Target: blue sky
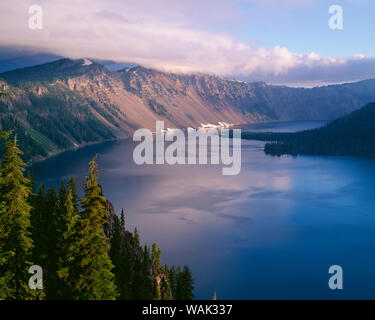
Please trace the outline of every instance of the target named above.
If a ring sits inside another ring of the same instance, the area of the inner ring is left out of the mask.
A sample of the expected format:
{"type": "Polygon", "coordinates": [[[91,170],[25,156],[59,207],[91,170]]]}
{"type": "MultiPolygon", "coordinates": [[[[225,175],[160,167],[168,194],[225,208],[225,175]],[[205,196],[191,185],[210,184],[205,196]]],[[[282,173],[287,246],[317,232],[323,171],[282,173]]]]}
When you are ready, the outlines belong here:
{"type": "Polygon", "coordinates": [[[272,83],[304,86],[355,81],[375,77],[375,43],[372,38],[375,33],[375,0],[339,0],[335,1],[315,0],[109,0],[41,0],[37,2],[43,10],[43,29],[31,30],[28,23],[31,17],[28,11],[35,1],[29,0],[0,1],[0,53],[17,50],[36,53],[43,52],[73,58],[85,57],[122,62],[134,63],[171,72],[202,72],[216,74],[220,76],[250,81],[260,80],[272,83]],[[344,30],[332,30],[328,27],[329,7],[338,4],[343,8],[344,30]]]}
{"type": "Polygon", "coordinates": [[[345,0],[329,1],[319,0],[305,1],[301,0],[281,5],[260,5],[254,2],[242,1],[237,4],[241,11],[248,17],[248,21],[235,31],[236,37],[243,40],[250,39],[257,39],[260,46],[270,48],[276,45],[287,46],[292,52],[303,53],[313,51],[325,56],[340,56],[345,57],[357,54],[362,54],[371,56],[375,55],[375,42],[371,40],[375,34],[375,0],[345,0]],[[344,16],[344,30],[332,30],[328,28],[328,20],[330,16],[327,9],[332,5],[342,5],[344,16]]]}

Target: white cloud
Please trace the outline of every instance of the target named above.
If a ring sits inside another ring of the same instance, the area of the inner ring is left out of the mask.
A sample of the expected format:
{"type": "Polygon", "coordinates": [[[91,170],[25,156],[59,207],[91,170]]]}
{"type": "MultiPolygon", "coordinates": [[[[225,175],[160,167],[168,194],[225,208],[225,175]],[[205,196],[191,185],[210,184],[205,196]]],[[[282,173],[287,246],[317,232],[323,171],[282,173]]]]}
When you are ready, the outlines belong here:
{"type": "MultiPolygon", "coordinates": [[[[10,3],[2,2],[0,6],[0,46],[21,47],[76,58],[87,57],[137,63],[150,67],[169,71],[186,72],[204,72],[250,80],[262,80],[274,82],[309,81],[348,81],[375,76],[375,58],[358,55],[348,58],[321,57],[316,53],[297,54],[279,45],[271,49],[255,48],[245,42],[240,41],[227,34],[212,32],[206,24],[213,24],[231,19],[241,19],[241,14],[233,9],[233,2],[227,0],[187,1],[164,0],[152,1],[143,0],[133,1],[110,0],[93,2],[88,0],[76,1],[71,0],[39,1],[44,11],[44,30],[28,30],[28,8],[35,1],[23,0],[14,0],[10,3]],[[212,7],[216,8],[214,16],[212,12],[212,7]],[[206,17],[206,23],[201,22],[206,17]]],[[[290,4],[304,4],[312,1],[283,0],[290,4]]],[[[275,2],[267,0],[268,5],[275,2]]],[[[253,2],[260,2],[253,0],[247,0],[253,2]]]]}

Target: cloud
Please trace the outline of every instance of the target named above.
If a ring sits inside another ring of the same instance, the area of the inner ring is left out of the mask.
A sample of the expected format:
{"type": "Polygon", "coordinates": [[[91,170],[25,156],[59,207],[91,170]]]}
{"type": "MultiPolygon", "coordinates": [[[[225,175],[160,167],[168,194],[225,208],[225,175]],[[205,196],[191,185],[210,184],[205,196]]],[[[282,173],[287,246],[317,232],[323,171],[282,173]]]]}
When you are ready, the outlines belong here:
{"type": "MultiPolygon", "coordinates": [[[[44,11],[44,30],[29,30],[28,25],[28,8],[35,1],[21,0],[14,0],[10,3],[0,3],[0,46],[39,51],[75,58],[86,57],[136,63],[146,66],[168,71],[181,72],[199,72],[212,73],[223,76],[247,80],[264,80],[270,82],[330,82],[358,80],[375,76],[375,58],[360,55],[348,58],[322,57],[316,53],[297,54],[280,45],[269,49],[252,47],[250,43],[238,40],[229,34],[212,30],[212,26],[222,23],[231,23],[245,19],[230,0],[184,1],[166,0],[150,1],[146,0],[130,1],[111,0],[94,2],[89,0],[75,1],[69,0],[39,1],[44,11]]],[[[308,4],[312,1],[283,0],[288,5],[308,4]]],[[[275,0],[268,0],[262,3],[271,5],[275,0]]],[[[260,1],[246,0],[255,3],[261,3],[260,1]]]]}
{"type": "Polygon", "coordinates": [[[350,82],[366,79],[375,78],[375,57],[368,57],[361,55],[357,55],[347,58],[338,58],[330,57],[322,58],[316,54],[310,54],[306,55],[297,55],[292,59],[295,63],[293,67],[289,68],[286,72],[281,72],[277,74],[264,74],[258,70],[250,75],[243,77],[250,81],[262,78],[266,81],[273,83],[282,84],[284,83],[297,85],[311,86],[319,84],[325,85],[323,84],[350,82]]]}

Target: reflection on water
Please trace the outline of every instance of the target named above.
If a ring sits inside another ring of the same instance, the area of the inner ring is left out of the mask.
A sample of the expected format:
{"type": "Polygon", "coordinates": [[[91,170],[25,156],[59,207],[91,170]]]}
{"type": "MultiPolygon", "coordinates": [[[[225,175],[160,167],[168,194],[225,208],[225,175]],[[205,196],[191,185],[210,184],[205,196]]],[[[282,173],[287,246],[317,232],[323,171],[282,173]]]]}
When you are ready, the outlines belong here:
{"type": "MultiPolygon", "coordinates": [[[[341,157],[285,157],[277,158],[266,156],[263,152],[263,142],[243,141],[242,150],[242,170],[239,176],[222,176],[221,166],[193,165],[154,165],[136,166],[132,161],[133,143],[126,141],[107,143],[66,153],[34,166],[37,181],[53,186],[59,185],[60,179],[74,176],[81,182],[87,170],[87,163],[95,153],[99,151],[100,180],[106,195],[113,203],[118,212],[123,207],[126,212],[126,227],[131,230],[136,226],[147,243],[158,242],[163,252],[163,262],[170,264],[189,264],[195,277],[197,298],[211,298],[215,290],[219,299],[275,298],[374,298],[375,278],[375,201],[373,196],[375,171],[375,161],[341,157]],[[334,264],[342,265],[344,272],[344,290],[340,292],[328,290],[328,267],[334,264]]],[[[301,123],[289,123],[291,128],[302,127],[301,123]]],[[[314,125],[305,123],[306,129],[314,125]]],[[[267,124],[267,132],[273,125],[267,124]]],[[[272,124],[278,129],[279,124],[272,124]]]]}

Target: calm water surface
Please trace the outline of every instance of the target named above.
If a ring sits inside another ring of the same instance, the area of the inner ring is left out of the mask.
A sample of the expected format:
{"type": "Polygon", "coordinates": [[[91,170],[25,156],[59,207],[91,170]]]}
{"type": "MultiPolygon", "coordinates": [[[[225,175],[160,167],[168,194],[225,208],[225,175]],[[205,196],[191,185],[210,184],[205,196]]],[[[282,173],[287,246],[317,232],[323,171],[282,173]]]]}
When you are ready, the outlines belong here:
{"type": "MultiPolygon", "coordinates": [[[[270,157],[263,154],[263,142],[242,141],[242,170],[238,176],[222,176],[221,166],[157,165],[137,166],[133,163],[132,154],[135,145],[127,140],[93,146],[66,153],[33,166],[37,181],[45,184],[49,187],[60,185],[60,180],[73,176],[81,183],[87,171],[87,163],[96,152],[100,153],[99,164],[101,171],[100,181],[107,197],[113,202],[118,213],[125,208],[127,228],[131,230],[137,225],[143,240],[149,244],[157,241],[163,252],[163,262],[169,264],[187,264],[191,267],[196,283],[195,295],[199,298],[211,299],[215,290],[219,299],[306,299],[375,298],[375,160],[344,157],[270,157]],[[328,287],[328,267],[335,264],[342,265],[344,272],[344,291],[331,291],[328,287]]],[[[322,122],[291,122],[258,125],[246,129],[261,131],[294,131],[320,126],[322,122]]]]}

